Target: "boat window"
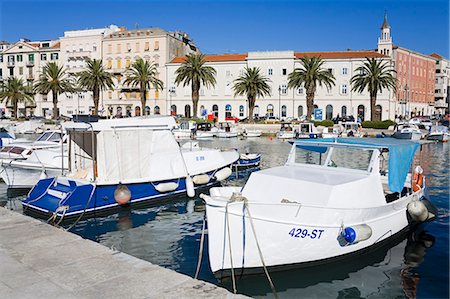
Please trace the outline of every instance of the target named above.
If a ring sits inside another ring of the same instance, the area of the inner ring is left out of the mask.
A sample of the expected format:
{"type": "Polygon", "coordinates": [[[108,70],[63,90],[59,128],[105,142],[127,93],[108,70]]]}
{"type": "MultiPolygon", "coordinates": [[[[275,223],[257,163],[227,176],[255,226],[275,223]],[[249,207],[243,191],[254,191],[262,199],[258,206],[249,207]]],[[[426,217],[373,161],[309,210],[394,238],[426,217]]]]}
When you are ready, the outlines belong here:
{"type": "Polygon", "coordinates": [[[17,154],[21,154],[24,150],[24,148],[18,147],[14,147],[8,152],[10,153],[17,154]]]}
{"type": "Polygon", "coordinates": [[[52,133],[53,132],[46,132],[44,133],[40,136],[38,137],[36,141],[47,141],[48,137],[49,138],[52,133]]]}
{"type": "Polygon", "coordinates": [[[59,142],[61,139],[61,134],[56,132],[54,132],[53,135],[51,135],[49,139],[48,140],[48,141],[55,142],[59,142]]]}
{"type": "Polygon", "coordinates": [[[295,158],[295,163],[320,165],[328,167],[335,167],[368,171],[370,164],[373,150],[345,147],[336,147],[331,150],[331,148],[319,147],[314,147],[312,151],[307,148],[307,150],[297,147],[295,158]]]}

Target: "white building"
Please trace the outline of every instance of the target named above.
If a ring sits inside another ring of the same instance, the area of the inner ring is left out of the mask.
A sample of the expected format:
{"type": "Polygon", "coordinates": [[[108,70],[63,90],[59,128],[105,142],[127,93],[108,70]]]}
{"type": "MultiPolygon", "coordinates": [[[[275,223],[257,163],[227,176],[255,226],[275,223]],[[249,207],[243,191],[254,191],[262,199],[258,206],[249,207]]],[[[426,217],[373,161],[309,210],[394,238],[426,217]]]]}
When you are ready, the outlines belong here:
{"type": "Polygon", "coordinates": [[[197,48],[189,38],[187,34],[178,32],[169,32],[159,28],[144,28],[132,30],[123,30],[105,35],[102,47],[103,54],[102,55],[105,68],[115,75],[115,89],[111,91],[103,91],[103,102],[105,107],[108,111],[108,115],[142,115],[142,109],[146,115],[152,113],[157,114],[167,112],[166,103],[166,70],[165,65],[177,56],[182,56],[192,52],[197,52],[197,48]],[[127,70],[137,58],[142,58],[155,65],[157,69],[159,79],[163,81],[164,86],[164,90],[159,90],[152,89],[147,92],[146,101],[146,107],[141,107],[140,96],[138,87],[127,86],[123,84],[125,79],[127,70]]]}
{"type": "MultiPolygon", "coordinates": [[[[104,36],[116,32],[120,31],[119,26],[111,25],[106,28],[66,31],[64,32],[64,36],[60,38],[60,47],[61,51],[60,58],[61,63],[65,68],[69,74],[74,76],[85,68],[86,64],[86,59],[102,59],[102,45],[104,36]]],[[[63,115],[71,116],[74,114],[89,114],[94,106],[92,92],[81,92],[73,94],[69,93],[61,95],[59,98],[60,110],[63,115]]]]}
{"type": "Polygon", "coordinates": [[[449,98],[450,98],[449,94],[450,82],[449,78],[450,76],[450,60],[445,58],[438,54],[434,53],[429,55],[436,59],[436,63],[435,96],[435,105],[436,113],[443,114],[450,113],[450,104],[449,98]]]}
{"type": "MultiPolygon", "coordinates": [[[[311,56],[321,57],[325,62],[323,67],[329,69],[335,77],[335,86],[330,89],[318,86],[314,102],[318,109],[322,109],[324,119],[330,119],[337,116],[359,116],[363,119],[370,119],[370,102],[368,92],[358,93],[351,90],[350,79],[355,73],[355,69],[363,64],[367,56],[382,59],[389,58],[375,51],[312,52],[275,51],[273,52],[250,52],[246,54],[236,54],[206,55],[206,64],[215,68],[217,72],[216,80],[218,84],[213,88],[200,87],[199,111],[204,111],[208,114],[215,114],[222,121],[231,116],[242,118],[248,117],[248,109],[246,99],[243,95],[235,97],[232,89],[233,81],[243,74],[245,67],[258,67],[263,75],[270,79],[271,95],[261,99],[257,99],[254,114],[258,116],[268,115],[284,118],[306,116],[306,94],[304,88],[293,90],[287,88],[288,76],[294,69],[300,67],[300,57],[311,56]]],[[[167,69],[168,87],[165,92],[168,102],[167,106],[171,106],[174,113],[188,116],[192,115],[191,87],[178,86],[174,83],[176,77],[175,72],[184,60],[184,57],[178,57],[166,65],[167,69]]],[[[380,119],[394,119],[394,96],[389,90],[385,90],[376,97],[380,119]]]]}
{"type": "MultiPolygon", "coordinates": [[[[33,83],[39,76],[43,67],[48,62],[55,62],[59,63],[60,47],[60,42],[55,40],[41,41],[32,41],[22,39],[5,50],[1,54],[3,57],[3,63],[1,63],[1,77],[4,81],[11,77],[17,77],[28,83],[31,87],[33,83]]],[[[51,93],[48,95],[35,94],[35,104],[26,106],[22,103],[19,104],[19,115],[23,116],[32,114],[45,116],[50,115],[53,107],[51,93]]],[[[1,103],[0,108],[5,115],[11,115],[9,107],[5,107],[5,103],[1,103]]]]}

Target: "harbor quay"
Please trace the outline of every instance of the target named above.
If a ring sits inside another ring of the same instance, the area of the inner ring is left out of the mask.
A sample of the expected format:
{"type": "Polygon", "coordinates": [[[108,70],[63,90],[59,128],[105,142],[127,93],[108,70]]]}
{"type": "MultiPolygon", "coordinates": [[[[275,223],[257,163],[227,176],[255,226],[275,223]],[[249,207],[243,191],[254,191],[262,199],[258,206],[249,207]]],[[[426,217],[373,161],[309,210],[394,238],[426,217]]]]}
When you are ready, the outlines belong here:
{"type": "Polygon", "coordinates": [[[241,295],[235,295],[222,288],[210,283],[204,282],[109,248],[35,219],[4,208],[0,208],[0,298],[248,298],[241,295]]]}

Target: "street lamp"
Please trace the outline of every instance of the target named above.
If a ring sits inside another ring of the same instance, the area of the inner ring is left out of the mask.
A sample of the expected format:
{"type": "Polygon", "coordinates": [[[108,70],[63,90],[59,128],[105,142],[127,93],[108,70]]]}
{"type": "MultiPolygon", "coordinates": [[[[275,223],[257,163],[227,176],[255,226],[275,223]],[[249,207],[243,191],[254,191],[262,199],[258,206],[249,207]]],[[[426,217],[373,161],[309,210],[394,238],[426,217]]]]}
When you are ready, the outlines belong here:
{"type": "Polygon", "coordinates": [[[80,108],[80,98],[82,94],[82,92],[78,92],[77,103],[77,118],[76,118],[78,122],[79,117],[78,119],[79,116],[80,108]]]}
{"type": "Polygon", "coordinates": [[[281,122],[281,84],[278,89],[279,93],[279,112],[278,117],[279,115],[279,119],[281,122]]]}
{"type": "Polygon", "coordinates": [[[405,92],[405,98],[406,96],[405,103],[405,118],[408,117],[409,119],[409,110],[410,106],[408,109],[409,97],[409,88],[407,84],[406,83],[404,88],[405,92]]]}
{"type": "Polygon", "coordinates": [[[169,87],[169,99],[170,97],[169,110],[171,116],[172,114],[172,97],[175,93],[175,91],[172,86],[170,89],[169,87]]]}

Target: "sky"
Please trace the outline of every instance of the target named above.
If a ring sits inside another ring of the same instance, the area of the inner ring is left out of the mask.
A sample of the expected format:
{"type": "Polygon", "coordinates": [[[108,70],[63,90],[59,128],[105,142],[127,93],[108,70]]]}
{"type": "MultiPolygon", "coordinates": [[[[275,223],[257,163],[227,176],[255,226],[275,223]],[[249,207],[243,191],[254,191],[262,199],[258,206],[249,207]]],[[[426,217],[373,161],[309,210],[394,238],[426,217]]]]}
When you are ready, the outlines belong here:
{"type": "Polygon", "coordinates": [[[56,39],[63,36],[65,30],[100,28],[113,24],[131,29],[153,27],[159,27],[169,31],[179,30],[188,33],[203,53],[245,53],[249,51],[291,50],[298,51],[331,51],[375,49],[385,11],[387,12],[394,44],[426,54],[437,53],[449,58],[449,0],[387,0],[352,0],[342,1],[320,0],[280,0],[243,0],[216,1],[196,0],[189,1],[99,0],[95,1],[77,0],[44,1],[36,0],[0,0],[0,39],[13,42],[21,38],[35,40],[56,39]]]}

